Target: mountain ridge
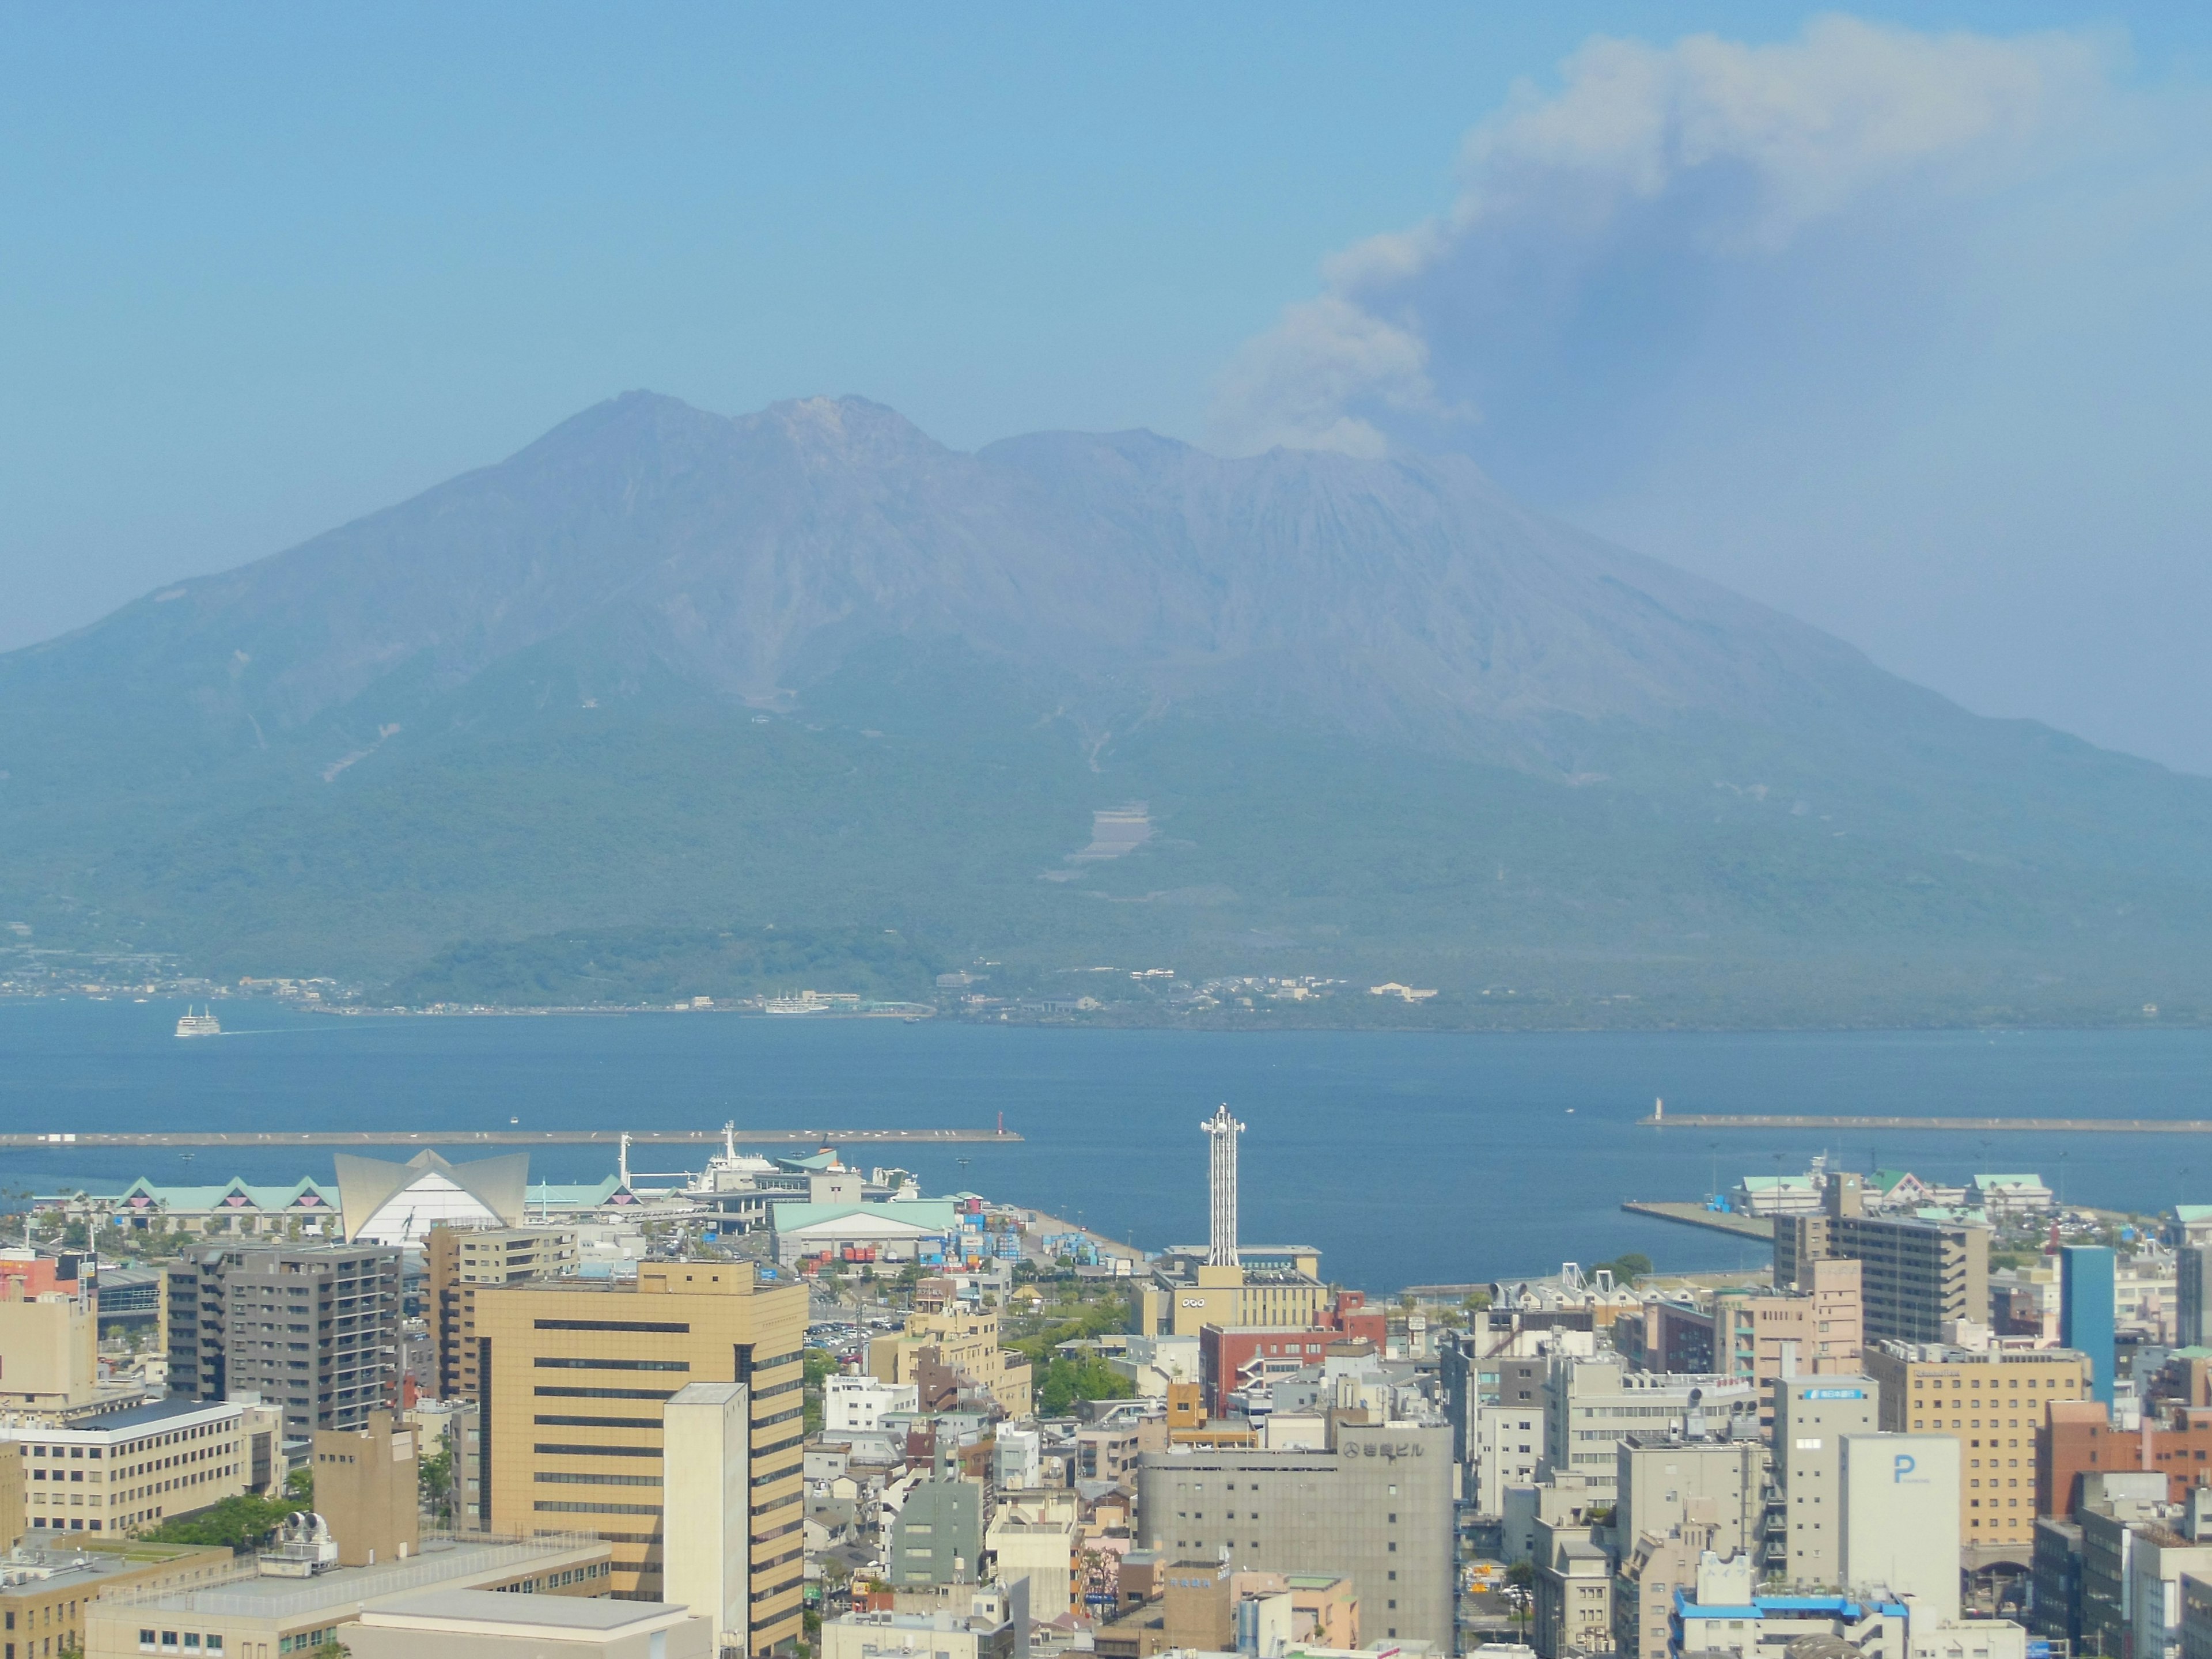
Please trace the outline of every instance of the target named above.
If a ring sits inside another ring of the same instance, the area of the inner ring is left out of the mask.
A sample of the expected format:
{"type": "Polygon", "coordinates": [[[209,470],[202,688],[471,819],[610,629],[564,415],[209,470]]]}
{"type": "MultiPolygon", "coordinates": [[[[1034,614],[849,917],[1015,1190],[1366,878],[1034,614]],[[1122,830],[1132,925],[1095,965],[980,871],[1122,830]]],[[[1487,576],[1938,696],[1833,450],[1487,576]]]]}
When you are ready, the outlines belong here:
{"type": "Polygon", "coordinates": [[[676,926],[687,896],[741,923],[782,890],[809,895],[802,925],[923,927],[953,961],[1017,940],[1038,957],[1118,936],[1225,962],[1240,938],[1285,934],[1315,957],[1451,961],[1470,936],[1518,961],[1607,915],[1631,955],[1719,933],[1740,963],[1802,946],[1787,916],[1827,916],[1843,951],[1932,951],[1947,961],[2087,960],[2149,954],[2110,1001],[2185,966],[2207,909],[2212,787],[2028,722],[1989,721],[1883,671],[1848,644],[1711,583],[1530,513],[1462,458],[1359,459],[1289,451],[1228,461],[1150,433],[1028,434],[960,453],[866,399],[802,398],[736,417],[634,392],[582,410],[514,454],[247,566],[158,589],[88,629],[0,657],[0,902],[258,970],[400,972],[445,949],[580,927],[676,926]],[[1036,891],[1095,807],[1151,795],[1204,837],[1168,833],[1127,858],[1036,891]],[[545,838],[572,821],[599,855],[580,866],[508,824],[491,778],[512,798],[546,798],[545,838]],[[1237,895],[1170,924],[1146,890],[1237,895]],[[809,843],[857,850],[842,888],[805,866],[809,843]],[[1546,869],[1540,893],[1506,899],[1484,870],[1546,869]],[[711,845],[736,859],[686,885],[669,872],[711,845]],[[1306,846],[1287,859],[1267,830],[1295,817],[1306,846]]]}

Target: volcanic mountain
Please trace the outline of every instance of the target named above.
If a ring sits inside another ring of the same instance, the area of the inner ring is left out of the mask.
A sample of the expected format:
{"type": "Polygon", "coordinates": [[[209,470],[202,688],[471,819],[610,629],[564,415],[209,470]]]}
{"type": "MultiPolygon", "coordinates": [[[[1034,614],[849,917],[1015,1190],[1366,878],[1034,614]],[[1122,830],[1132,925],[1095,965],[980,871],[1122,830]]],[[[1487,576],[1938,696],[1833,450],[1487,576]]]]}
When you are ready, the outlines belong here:
{"type": "Polygon", "coordinates": [[[629,1000],[792,974],[908,991],[963,965],[1009,986],[1127,985],[1127,970],[1436,984],[1428,1017],[1472,1023],[2115,1018],[2204,1006],[2212,787],[2032,724],[1976,718],[1811,627],[1522,508],[1465,459],[1290,453],[1227,461],[1149,434],[1038,434],[960,453],[866,400],[811,398],[733,419],[635,392],[579,414],[514,456],[268,559],[161,589],[90,628],[0,659],[0,906],[47,942],[171,951],[212,971],[358,975],[413,999],[629,1000]]]}

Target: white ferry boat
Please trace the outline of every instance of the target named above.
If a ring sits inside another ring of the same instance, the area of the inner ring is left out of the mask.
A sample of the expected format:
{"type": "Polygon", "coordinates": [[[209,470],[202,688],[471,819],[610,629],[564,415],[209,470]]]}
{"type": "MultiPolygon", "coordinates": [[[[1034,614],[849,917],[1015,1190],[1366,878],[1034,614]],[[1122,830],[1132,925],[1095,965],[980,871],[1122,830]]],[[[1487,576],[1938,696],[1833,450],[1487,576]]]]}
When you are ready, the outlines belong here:
{"type": "Polygon", "coordinates": [[[186,1013],[178,1020],[174,1035],[179,1038],[210,1036],[222,1034],[222,1029],[210,1005],[204,1012],[195,1012],[188,1004],[186,1013]]]}

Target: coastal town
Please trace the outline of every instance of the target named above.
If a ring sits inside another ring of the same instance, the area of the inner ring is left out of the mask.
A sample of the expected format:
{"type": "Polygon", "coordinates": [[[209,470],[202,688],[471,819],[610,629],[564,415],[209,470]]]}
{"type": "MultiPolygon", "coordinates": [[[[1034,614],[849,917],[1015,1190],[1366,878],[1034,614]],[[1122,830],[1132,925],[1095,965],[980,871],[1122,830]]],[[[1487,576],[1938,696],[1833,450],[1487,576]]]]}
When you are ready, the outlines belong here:
{"type": "Polygon", "coordinates": [[[366,1653],[726,1655],[1244,1656],[1819,1654],[1881,1659],[2032,1659],[2084,1650],[2191,1659],[2212,1635],[2212,1205],[2134,1216],[2068,1206],[2035,1174],[1842,1170],[1744,1176],[1674,1218],[1771,1242],[1771,1268],[1670,1275],[1638,1256],[1376,1298],[1333,1280],[1313,1245],[1247,1241],[1238,1228],[1240,1122],[1225,1105],[1198,1122],[1182,1156],[1208,1208],[1205,1239],[1150,1249],[975,1191],[927,1194],[915,1174],[827,1146],[754,1152],[731,1126],[700,1169],[658,1176],[619,1166],[597,1182],[533,1180],[528,1157],[334,1157],[332,1177],[38,1193],[0,1262],[0,1590],[10,1659],[366,1653]]]}

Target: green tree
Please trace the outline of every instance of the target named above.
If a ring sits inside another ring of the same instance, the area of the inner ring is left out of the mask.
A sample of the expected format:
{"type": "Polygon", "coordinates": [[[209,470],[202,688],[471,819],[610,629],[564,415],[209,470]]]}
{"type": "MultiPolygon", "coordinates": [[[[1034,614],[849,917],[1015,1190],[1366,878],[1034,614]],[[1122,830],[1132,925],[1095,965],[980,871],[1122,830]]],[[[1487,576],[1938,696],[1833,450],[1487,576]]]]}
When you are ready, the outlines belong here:
{"type": "Polygon", "coordinates": [[[300,1505],[293,1502],[268,1499],[250,1493],[229,1497],[208,1508],[167,1518],[145,1535],[158,1542],[224,1546],[242,1553],[258,1546],[300,1505]]]}
{"type": "Polygon", "coordinates": [[[803,1358],[803,1427],[809,1436],[820,1431],[823,1422],[823,1395],[825,1380],[838,1371],[838,1363],[834,1354],[826,1348],[815,1347],[805,1350],[803,1358]]]}
{"type": "Polygon", "coordinates": [[[1036,1388],[1037,1410],[1047,1415],[1061,1415],[1071,1410],[1077,1401],[1127,1398],[1134,1395],[1133,1383],[1115,1371],[1100,1356],[1090,1355],[1077,1358],[1055,1354],[1044,1367],[1036,1388]]]}

